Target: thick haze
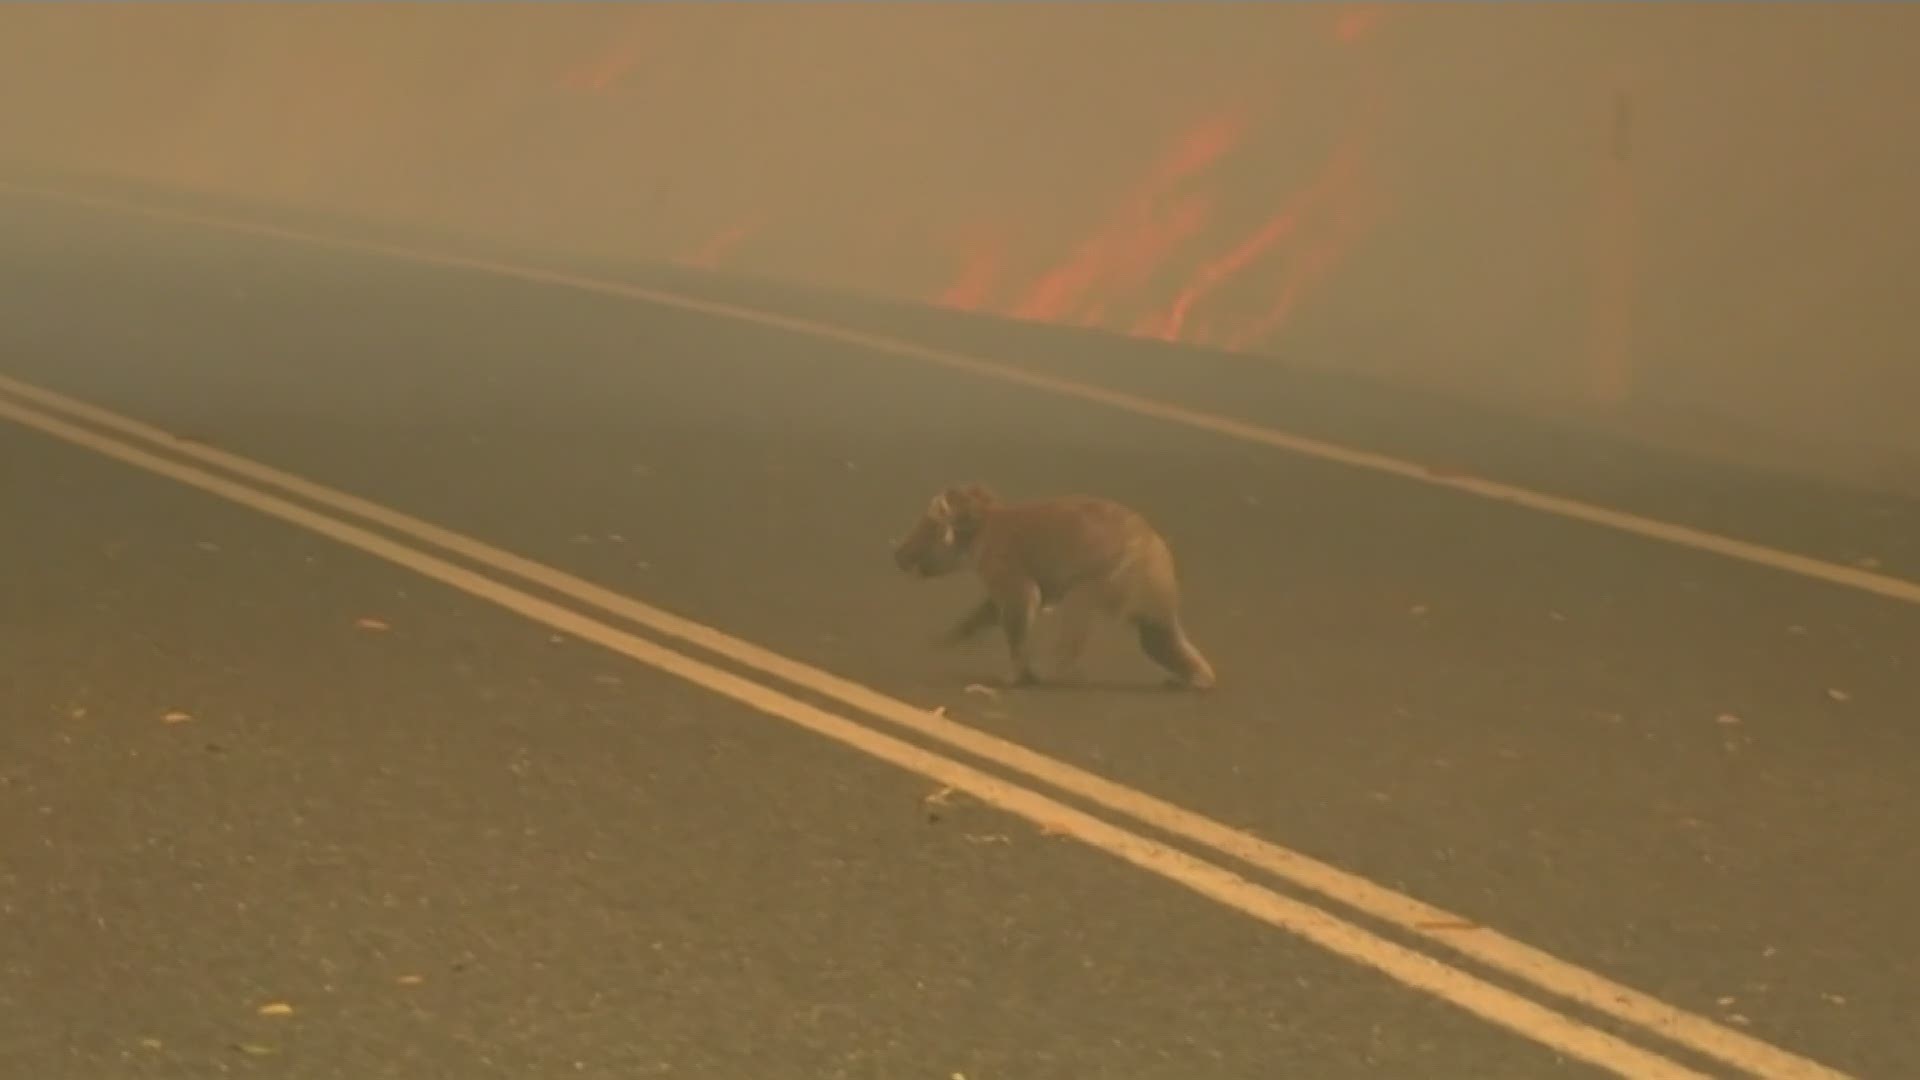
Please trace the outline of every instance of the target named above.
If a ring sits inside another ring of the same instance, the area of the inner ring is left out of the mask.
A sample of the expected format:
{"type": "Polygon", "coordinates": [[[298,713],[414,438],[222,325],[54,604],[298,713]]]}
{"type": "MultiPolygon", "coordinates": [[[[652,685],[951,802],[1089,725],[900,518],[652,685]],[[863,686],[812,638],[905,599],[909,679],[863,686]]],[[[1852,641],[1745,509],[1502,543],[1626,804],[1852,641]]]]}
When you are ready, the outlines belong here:
{"type": "Polygon", "coordinates": [[[1041,5],[12,5],[0,9],[0,137],[14,158],[444,226],[546,246],[710,265],[1007,314],[1253,351],[1507,399],[1759,459],[1801,454],[1864,478],[1920,463],[1920,322],[1913,311],[1920,242],[1920,10],[1911,5],[1041,5]]]}

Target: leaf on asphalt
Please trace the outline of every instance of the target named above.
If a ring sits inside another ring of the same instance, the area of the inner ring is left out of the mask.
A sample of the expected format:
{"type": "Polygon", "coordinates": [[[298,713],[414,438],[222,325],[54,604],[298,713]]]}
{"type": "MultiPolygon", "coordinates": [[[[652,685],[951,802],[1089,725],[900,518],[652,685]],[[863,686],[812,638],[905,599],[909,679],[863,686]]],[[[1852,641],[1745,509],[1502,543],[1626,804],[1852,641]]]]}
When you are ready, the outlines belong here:
{"type": "Polygon", "coordinates": [[[193,719],[191,715],[183,711],[177,710],[171,710],[162,715],[162,722],[170,725],[188,722],[193,719]]]}
{"type": "Polygon", "coordinates": [[[991,698],[998,698],[998,692],[995,688],[979,683],[973,683],[963,687],[963,692],[978,694],[991,698]]]}
{"type": "Polygon", "coordinates": [[[940,789],[923,798],[922,805],[928,823],[939,823],[942,819],[942,810],[950,805],[952,797],[955,793],[955,788],[948,786],[940,789]]]}
{"type": "Polygon", "coordinates": [[[396,980],[397,984],[404,986],[416,986],[420,985],[425,981],[422,976],[415,974],[400,975],[396,980]]]}
{"type": "Polygon", "coordinates": [[[1851,697],[1849,693],[1843,690],[1836,688],[1829,688],[1826,692],[1828,697],[1833,701],[1839,703],[1843,703],[1849,701],[1851,697]]]}
{"type": "Polygon", "coordinates": [[[259,1015],[279,1017],[292,1015],[294,1011],[290,1004],[283,1002],[272,1002],[260,1006],[257,1011],[259,1015]]]}
{"type": "Polygon", "coordinates": [[[1721,713],[1716,717],[1716,722],[1725,726],[1730,726],[1737,725],[1742,723],[1742,718],[1737,715],[1730,713],[1721,713]]]}
{"type": "Polygon", "coordinates": [[[390,629],[389,624],[382,620],[371,617],[363,617],[355,621],[355,625],[361,629],[377,632],[383,632],[390,629]]]}
{"type": "Polygon", "coordinates": [[[272,1047],[256,1043],[240,1043],[235,1045],[235,1049],[251,1056],[265,1057],[270,1056],[276,1052],[272,1047]]]}
{"type": "Polygon", "coordinates": [[[1413,616],[1423,616],[1428,613],[1429,609],[1426,604],[1415,604],[1408,609],[1408,613],[1413,616]]]}

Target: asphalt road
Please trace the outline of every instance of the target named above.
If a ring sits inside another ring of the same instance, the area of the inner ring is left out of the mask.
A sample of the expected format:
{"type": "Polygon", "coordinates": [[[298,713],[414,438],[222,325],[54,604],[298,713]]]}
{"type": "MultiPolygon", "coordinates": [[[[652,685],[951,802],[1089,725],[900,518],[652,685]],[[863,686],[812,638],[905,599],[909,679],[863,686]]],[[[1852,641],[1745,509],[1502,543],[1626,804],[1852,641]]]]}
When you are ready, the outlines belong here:
{"type": "MultiPolygon", "coordinates": [[[[1587,968],[1860,1077],[1920,1076],[1920,885],[1909,838],[1920,817],[1919,610],[1817,582],[770,329],[556,289],[8,198],[0,199],[0,370],[457,529],[1069,761],[1451,909],[1587,968]],[[1090,687],[985,696],[965,689],[1003,674],[995,646],[943,655],[924,644],[967,600],[965,584],[904,581],[885,548],[938,485],[981,478],[1012,494],[1092,489],[1141,506],[1165,527],[1183,561],[1192,630],[1223,678],[1204,698],[1141,692],[1156,676],[1116,633],[1097,640],[1090,687]]],[[[0,423],[7,514],[0,775],[0,1059],[6,1076],[1081,1077],[1548,1077],[1596,1072],[1153,877],[978,805],[928,815],[925,781],[327,540],[20,428],[0,423]]],[[[723,282],[680,283],[972,349],[1843,559],[1920,566],[1920,508],[1563,437],[1429,402],[1193,356],[1190,376],[1167,376],[1165,351],[723,282]]]]}

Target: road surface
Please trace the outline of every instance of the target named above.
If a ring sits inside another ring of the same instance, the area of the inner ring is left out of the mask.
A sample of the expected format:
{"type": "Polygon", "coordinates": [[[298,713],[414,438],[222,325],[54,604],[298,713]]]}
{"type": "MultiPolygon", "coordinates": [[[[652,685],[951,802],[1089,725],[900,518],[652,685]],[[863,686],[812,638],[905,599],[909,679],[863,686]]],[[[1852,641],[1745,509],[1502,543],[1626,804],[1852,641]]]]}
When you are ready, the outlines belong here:
{"type": "MultiPolygon", "coordinates": [[[[0,199],[0,373],[450,528],[1366,877],[1736,1032],[1853,1076],[1920,1076],[1920,884],[1909,837],[1920,817],[1919,606],[1796,575],[780,328],[570,289],[13,196],[0,199]],[[968,477],[1020,494],[1092,489],[1140,506],[1163,524],[1183,562],[1191,630],[1223,678],[1212,696],[1168,695],[1119,633],[1097,639],[1087,687],[1008,692],[996,643],[945,653],[925,644],[970,598],[965,582],[912,583],[891,568],[886,549],[937,486],[968,477]]],[[[850,748],[352,547],[15,422],[0,422],[7,510],[0,779],[0,1058],[7,1076],[1253,1078],[1601,1076],[1587,1063],[1090,847],[850,748]]],[[[1168,349],[632,268],[584,268],[964,351],[1525,485],[1895,575],[1920,569],[1920,507],[1604,445],[1408,397],[1168,349]]],[[[1423,951],[1709,1076],[1729,1066],[1426,946],[1423,951]]]]}

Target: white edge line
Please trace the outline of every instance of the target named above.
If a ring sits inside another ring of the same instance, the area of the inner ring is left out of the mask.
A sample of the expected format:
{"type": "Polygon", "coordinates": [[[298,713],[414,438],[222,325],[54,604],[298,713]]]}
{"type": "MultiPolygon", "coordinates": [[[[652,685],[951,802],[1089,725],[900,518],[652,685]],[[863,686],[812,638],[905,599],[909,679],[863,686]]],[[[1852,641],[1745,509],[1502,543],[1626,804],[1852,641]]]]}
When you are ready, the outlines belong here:
{"type": "Polygon", "coordinates": [[[1610,980],[1446,910],[1380,886],[1360,876],[1071,765],[564,572],[362,498],[204,444],[184,442],[157,427],[0,374],[0,391],[367,521],[673,637],[999,765],[1235,859],[1552,993],[1769,1080],[1850,1080],[1848,1075],[1610,980]]]}
{"type": "Polygon", "coordinates": [[[1509,504],[1920,606],[1920,583],[1691,527],[1480,477],[1445,473],[1409,460],[1308,437],[1196,409],[1161,402],[1075,380],[1028,371],[985,358],[818,321],[616,281],[490,259],[433,252],[373,241],[333,237],[264,223],[233,219],[0,180],[0,191],[153,219],[444,268],[463,270],[631,300],[779,329],[946,367],[1298,454],[1509,504]]]}
{"type": "Polygon", "coordinates": [[[1048,831],[1060,833],[1383,974],[1404,985],[1449,1002],[1494,1025],[1618,1075],[1659,1080],[1711,1080],[1706,1076],[1345,921],[1327,912],[1269,890],[1229,870],[1118,827],[1045,796],[847,719],[396,541],[218,475],[141,450],[10,401],[0,400],[0,417],[329,538],[558,630],[643,663],[881,760],[966,793],[1048,831]]]}

